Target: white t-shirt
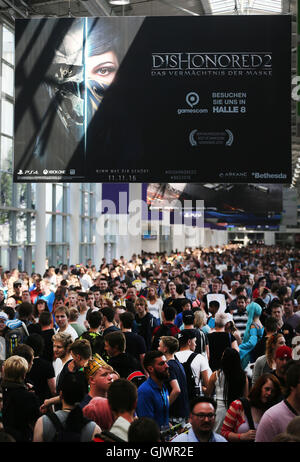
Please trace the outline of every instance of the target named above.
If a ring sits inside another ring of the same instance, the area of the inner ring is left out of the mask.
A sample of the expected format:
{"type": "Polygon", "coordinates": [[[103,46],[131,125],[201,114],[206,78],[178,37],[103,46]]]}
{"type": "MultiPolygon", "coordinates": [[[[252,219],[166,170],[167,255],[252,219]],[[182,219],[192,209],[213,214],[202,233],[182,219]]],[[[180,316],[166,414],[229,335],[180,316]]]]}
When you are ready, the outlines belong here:
{"type": "Polygon", "coordinates": [[[161,299],[157,299],[155,303],[156,304],[151,304],[149,300],[147,300],[148,310],[155,318],[161,318],[161,313],[163,305],[163,301],[161,299]]]}
{"type": "Polygon", "coordinates": [[[81,277],[79,277],[79,280],[81,284],[82,288],[84,292],[88,291],[90,287],[91,287],[93,283],[91,277],[87,274],[85,274],[81,277]]]}
{"type": "MultiPolygon", "coordinates": [[[[195,357],[191,363],[191,368],[195,377],[197,381],[197,385],[200,386],[201,384],[201,372],[205,371],[210,369],[209,366],[208,362],[204,355],[203,355],[199,353],[195,357]]],[[[182,351],[176,352],[175,355],[181,363],[185,363],[193,352],[190,350],[184,350],[182,351]]]]}
{"type": "Polygon", "coordinates": [[[62,332],[67,334],[70,334],[72,338],[73,342],[74,341],[78,338],[78,335],[74,328],[69,324],[67,328],[63,331],[62,331],[59,329],[58,328],[58,332],[62,332]]]}
{"type": "Polygon", "coordinates": [[[55,377],[57,377],[61,371],[63,367],[63,364],[60,358],[56,358],[52,363],[54,369],[55,375],[55,377]]]}
{"type": "Polygon", "coordinates": [[[78,316],[77,323],[84,327],[85,328],[86,328],[85,324],[84,324],[86,320],[87,312],[88,310],[86,311],[78,316]]]}

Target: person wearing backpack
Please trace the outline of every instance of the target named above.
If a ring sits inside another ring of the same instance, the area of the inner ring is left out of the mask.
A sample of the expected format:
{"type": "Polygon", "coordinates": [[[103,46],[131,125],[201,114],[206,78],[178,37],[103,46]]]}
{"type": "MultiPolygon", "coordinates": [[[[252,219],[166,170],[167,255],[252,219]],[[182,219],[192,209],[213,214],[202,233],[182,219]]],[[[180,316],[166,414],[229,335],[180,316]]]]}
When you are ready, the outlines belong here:
{"type": "Polygon", "coordinates": [[[35,424],[34,431],[33,442],[91,442],[96,434],[101,432],[100,427],[94,422],[84,417],[82,410],[78,404],[83,399],[85,392],[84,387],[82,387],[82,383],[75,374],[67,374],[63,379],[60,393],[60,397],[62,404],[62,409],[53,413],[50,412],[40,417],[35,424]]]}
{"type": "Polygon", "coordinates": [[[170,411],[169,409],[170,421],[173,425],[187,420],[189,416],[189,400],[187,388],[187,383],[185,371],[181,363],[174,357],[179,348],[179,342],[174,336],[162,336],[159,343],[159,349],[166,357],[168,363],[170,378],[167,384],[169,395],[170,411]]]}
{"type": "Polygon", "coordinates": [[[103,350],[103,346],[104,342],[102,334],[100,334],[100,330],[102,321],[102,316],[101,311],[91,311],[87,316],[87,320],[90,326],[88,330],[83,333],[79,338],[82,339],[86,339],[90,342],[93,355],[98,354],[100,355],[103,350]]]}
{"type": "Polygon", "coordinates": [[[134,420],[137,403],[137,389],[135,385],[126,379],[118,379],[112,383],[108,390],[108,402],[114,418],[114,422],[108,433],[103,431],[101,435],[106,442],[106,437],[113,441],[119,441],[128,442],[128,432],[130,425],[134,420]]]}
{"type": "Polygon", "coordinates": [[[166,307],[161,313],[163,321],[162,325],[158,326],[153,330],[152,345],[152,350],[157,350],[159,345],[159,339],[163,336],[174,336],[178,334],[180,330],[174,323],[176,316],[176,312],[175,308],[171,307],[166,307]]]}
{"type": "Polygon", "coordinates": [[[179,342],[179,351],[175,354],[175,358],[183,365],[186,374],[188,394],[190,400],[197,396],[203,395],[208,384],[210,369],[206,357],[199,353],[195,353],[196,343],[196,334],[195,329],[185,329],[179,333],[177,337],[179,342]]]}
{"type": "Polygon", "coordinates": [[[14,348],[21,344],[25,343],[25,342],[29,335],[26,325],[22,320],[18,319],[12,320],[6,320],[6,328],[4,332],[5,343],[6,353],[6,358],[12,356],[14,348]]]}

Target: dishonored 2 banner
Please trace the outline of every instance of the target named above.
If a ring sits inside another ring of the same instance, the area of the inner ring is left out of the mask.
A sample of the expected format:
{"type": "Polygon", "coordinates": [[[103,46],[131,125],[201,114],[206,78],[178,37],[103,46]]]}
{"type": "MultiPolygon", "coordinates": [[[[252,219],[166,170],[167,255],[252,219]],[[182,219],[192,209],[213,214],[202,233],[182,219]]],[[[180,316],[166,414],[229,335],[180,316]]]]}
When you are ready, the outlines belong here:
{"type": "Polygon", "coordinates": [[[291,182],[291,22],[289,16],[217,16],[213,17],[113,17],[15,20],[16,60],[14,178],[15,182],[155,182],[282,183],[291,182]]]}

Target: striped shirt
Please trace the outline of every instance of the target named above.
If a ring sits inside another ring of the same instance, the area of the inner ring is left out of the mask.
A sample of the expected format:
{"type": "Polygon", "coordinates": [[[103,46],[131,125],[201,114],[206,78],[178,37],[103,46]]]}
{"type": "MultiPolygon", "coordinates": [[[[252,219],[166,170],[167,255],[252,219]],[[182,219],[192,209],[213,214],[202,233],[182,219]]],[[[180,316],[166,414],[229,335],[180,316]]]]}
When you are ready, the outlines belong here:
{"type": "Polygon", "coordinates": [[[236,309],[232,312],[233,320],[241,336],[241,339],[243,339],[244,332],[245,332],[248,319],[248,315],[246,309],[244,312],[240,313],[239,314],[238,309],[236,309]]]}
{"type": "Polygon", "coordinates": [[[238,433],[238,429],[245,421],[243,407],[242,402],[239,400],[234,400],[230,405],[225,416],[221,430],[221,435],[227,439],[228,439],[228,437],[229,433],[233,432],[234,433],[238,433]]]}

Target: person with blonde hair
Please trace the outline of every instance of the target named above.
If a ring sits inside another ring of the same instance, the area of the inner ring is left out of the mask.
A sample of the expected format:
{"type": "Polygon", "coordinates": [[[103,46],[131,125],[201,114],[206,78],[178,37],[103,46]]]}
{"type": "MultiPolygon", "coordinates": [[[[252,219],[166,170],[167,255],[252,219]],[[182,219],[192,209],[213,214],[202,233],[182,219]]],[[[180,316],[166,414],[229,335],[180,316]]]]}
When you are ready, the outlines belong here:
{"type": "Polygon", "coordinates": [[[212,371],[220,369],[221,363],[221,358],[224,351],[226,347],[234,348],[239,352],[239,347],[235,338],[232,334],[225,331],[225,327],[227,323],[229,318],[228,313],[224,313],[216,313],[215,320],[215,326],[214,331],[208,334],[209,352],[209,364],[212,371]]]}
{"type": "Polygon", "coordinates": [[[34,425],[39,416],[39,403],[36,394],[32,391],[28,391],[24,380],[28,370],[28,363],[26,359],[17,355],[13,355],[4,361],[3,368],[3,378],[2,387],[3,399],[2,418],[4,431],[12,436],[18,442],[28,442],[32,441],[34,425]]]}
{"type": "Polygon", "coordinates": [[[85,369],[85,374],[89,384],[89,391],[79,405],[82,409],[89,404],[92,399],[96,397],[100,397],[107,398],[108,389],[116,376],[119,378],[119,376],[110,365],[106,363],[100,355],[95,354],[89,361],[85,369]]]}
{"type": "Polygon", "coordinates": [[[69,333],[59,332],[52,337],[53,345],[53,356],[54,354],[53,366],[55,371],[55,375],[57,380],[60,372],[66,363],[72,359],[71,354],[69,348],[73,342],[72,337],[69,333]]]}
{"type": "Polygon", "coordinates": [[[199,329],[200,329],[206,334],[210,333],[211,331],[210,327],[207,324],[207,315],[205,311],[201,309],[196,309],[198,310],[194,311],[195,318],[194,319],[194,326],[199,329]]]}

